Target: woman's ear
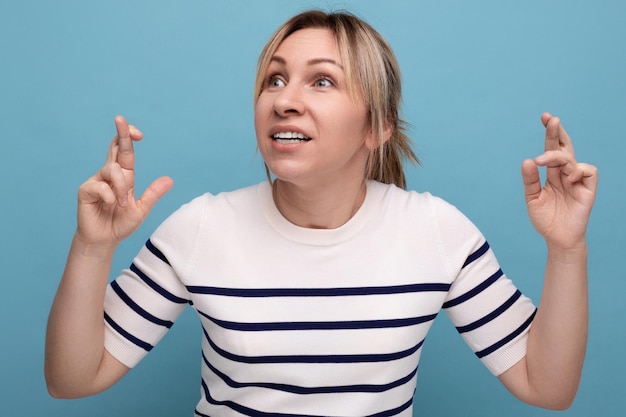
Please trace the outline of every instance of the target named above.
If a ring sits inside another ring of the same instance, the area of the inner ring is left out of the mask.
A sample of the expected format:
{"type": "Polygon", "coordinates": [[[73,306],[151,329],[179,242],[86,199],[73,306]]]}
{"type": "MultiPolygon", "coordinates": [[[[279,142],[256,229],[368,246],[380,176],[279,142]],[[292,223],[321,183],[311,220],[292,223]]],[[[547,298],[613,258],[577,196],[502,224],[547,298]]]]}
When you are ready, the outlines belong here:
{"type": "Polygon", "coordinates": [[[395,123],[391,121],[387,121],[385,124],[384,135],[383,140],[383,144],[387,142],[390,139],[394,129],[395,123]]]}
{"type": "Polygon", "coordinates": [[[365,143],[369,150],[374,150],[382,146],[390,139],[393,132],[394,127],[394,123],[390,121],[385,123],[383,133],[383,137],[381,143],[376,139],[378,135],[375,135],[371,129],[365,143]]]}

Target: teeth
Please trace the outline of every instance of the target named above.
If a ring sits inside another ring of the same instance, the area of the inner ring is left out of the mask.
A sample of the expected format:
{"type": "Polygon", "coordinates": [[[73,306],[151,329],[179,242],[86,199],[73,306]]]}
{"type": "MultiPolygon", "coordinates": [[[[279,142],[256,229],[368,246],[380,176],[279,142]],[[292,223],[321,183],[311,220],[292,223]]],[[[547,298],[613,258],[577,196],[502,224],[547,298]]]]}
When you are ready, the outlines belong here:
{"type": "MultiPolygon", "coordinates": [[[[309,140],[311,139],[298,132],[278,132],[273,135],[274,140],[275,139],[295,139],[295,141],[300,140],[309,140]]],[[[288,141],[291,142],[295,142],[293,141],[288,141]]]]}

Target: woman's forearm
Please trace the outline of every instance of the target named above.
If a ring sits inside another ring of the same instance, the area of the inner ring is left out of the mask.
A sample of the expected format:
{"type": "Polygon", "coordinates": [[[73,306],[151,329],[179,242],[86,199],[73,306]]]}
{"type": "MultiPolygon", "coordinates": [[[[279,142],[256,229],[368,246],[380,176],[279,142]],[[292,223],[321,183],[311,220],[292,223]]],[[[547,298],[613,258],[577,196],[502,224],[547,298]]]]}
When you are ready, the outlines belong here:
{"type": "Polygon", "coordinates": [[[115,248],[111,246],[91,246],[83,243],[75,237],[70,249],[65,270],[51,308],[47,330],[45,360],[45,374],[49,391],[53,396],[66,397],[82,396],[91,394],[97,384],[97,377],[104,354],[104,331],[103,312],[104,296],[115,248]]]}
{"type": "Polygon", "coordinates": [[[553,397],[558,398],[560,394],[568,399],[568,405],[573,401],[580,379],[586,350],[588,329],[587,249],[584,244],[573,250],[549,249],[543,290],[538,312],[529,335],[528,350],[528,359],[529,381],[536,390],[546,393],[552,393],[553,397]]]}
{"type": "Polygon", "coordinates": [[[503,382],[510,388],[513,393],[525,401],[534,405],[554,409],[564,409],[570,406],[577,392],[586,350],[588,327],[587,251],[587,247],[583,244],[576,248],[566,250],[549,248],[542,294],[538,310],[529,333],[527,353],[522,366],[503,378],[503,382]],[[519,379],[525,379],[524,383],[518,385],[519,379]],[[513,382],[513,374],[518,381],[513,382]]]}

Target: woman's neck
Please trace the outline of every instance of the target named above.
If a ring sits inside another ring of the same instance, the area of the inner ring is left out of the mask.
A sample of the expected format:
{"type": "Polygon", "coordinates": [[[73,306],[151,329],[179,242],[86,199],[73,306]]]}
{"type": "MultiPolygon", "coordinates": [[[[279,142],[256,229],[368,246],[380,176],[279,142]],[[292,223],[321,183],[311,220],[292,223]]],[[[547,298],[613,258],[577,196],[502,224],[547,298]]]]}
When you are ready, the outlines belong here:
{"type": "Polygon", "coordinates": [[[337,182],[321,186],[304,187],[277,179],[273,183],[273,197],[277,208],[286,219],[297,226],[318,229],[332,229],[337,228],[348,222],[359,209],[365,200],[366,190],[366,180],[361,178],[347,183],[341,183],[337,182]]]}

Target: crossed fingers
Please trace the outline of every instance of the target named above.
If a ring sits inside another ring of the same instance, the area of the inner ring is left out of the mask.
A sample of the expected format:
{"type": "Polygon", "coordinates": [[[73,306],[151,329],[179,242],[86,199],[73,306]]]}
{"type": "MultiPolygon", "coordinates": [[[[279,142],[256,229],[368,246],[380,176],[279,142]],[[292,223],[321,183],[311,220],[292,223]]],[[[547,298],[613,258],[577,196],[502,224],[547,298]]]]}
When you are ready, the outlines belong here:
{"type": "Polygon", "coordinates": [[[546,128],[545,143],[545,152],[534,160],[537,165],[548,167],[548,180],[555,184],[564,181],[571,183],[581,182],[588,187],[595,185],[597,172],[596,167],[586,163],[581,163],[576,161],[573,144],[569,136],[561,124],[559,117],[554,117],[548,113],[544,113],[541,118],[542,122],[546,128]]]}
{"type": "Polygon", "coordinates": [[[143,135],[138,129],[128,124],[124,117],[120,116],[115,116],[115,122],[117,134],[110,143],[105,166],[100,171],[101,178],[106,181],[114,192],[116,199],[121,206],[126,206],[128,203],[129,196],[134,186],[132,175],[128,178],[124,171],[134,171],[134,165],[135,157],[133,147],[133,141],[142,139],[143,135]]]}

